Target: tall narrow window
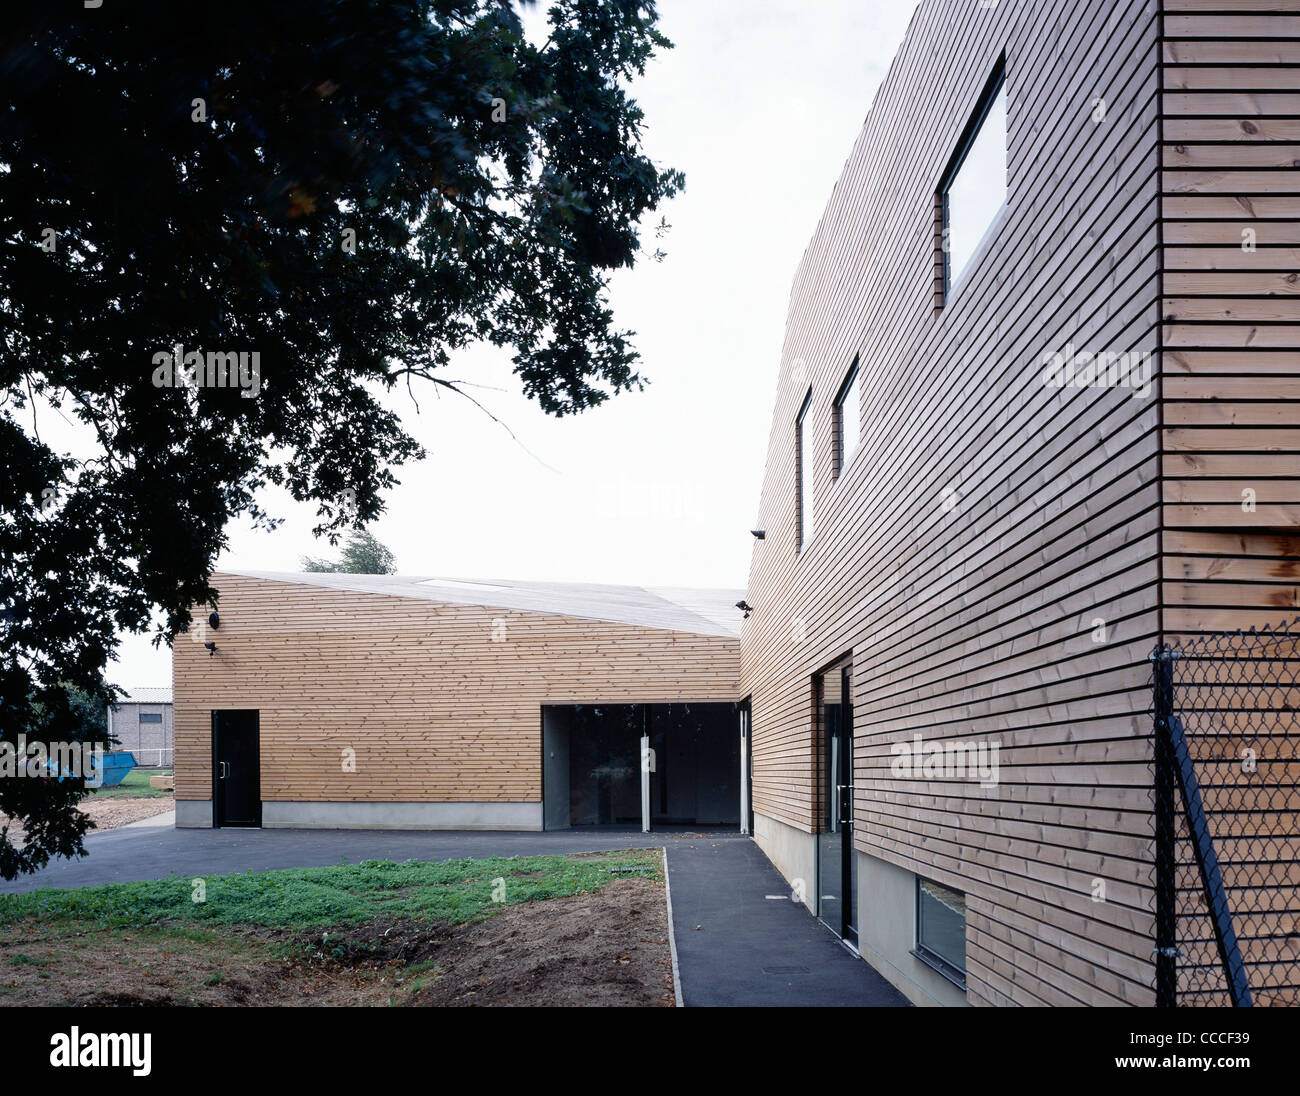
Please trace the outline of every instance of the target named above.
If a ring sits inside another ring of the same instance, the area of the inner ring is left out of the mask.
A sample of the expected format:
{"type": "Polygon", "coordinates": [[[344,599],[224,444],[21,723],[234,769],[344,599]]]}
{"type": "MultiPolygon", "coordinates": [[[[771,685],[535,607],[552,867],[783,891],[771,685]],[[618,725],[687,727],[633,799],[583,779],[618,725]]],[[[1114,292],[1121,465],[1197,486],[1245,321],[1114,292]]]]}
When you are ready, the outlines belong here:
{"type": "Polygon", "coordinates": [[[837,477],[848,465],[859,447],[861,432],[861,411],[859,362],[855,360],[835,401],[835,419],[837,443],[836,464],[837,477]]]}
{"type": "Polygon", "coordinates": [[[963,275],[1007,196],[1007,101],[1003,68],[1000,62],[985,89],[941,183],[943,247],[945,257],[945,289],[956,283],[963,275]]]}
{"type": "Polygon", "coordinates": [[[810,430],[809,413],[812,393],[810,389],[803,402],[796,423],[796,474],[798,501],[798,544],[801,549],[813,539],[814,527],[812,480],[812,470],[809,459],[812,451],[808,443],[808,435],[810,430]]]}

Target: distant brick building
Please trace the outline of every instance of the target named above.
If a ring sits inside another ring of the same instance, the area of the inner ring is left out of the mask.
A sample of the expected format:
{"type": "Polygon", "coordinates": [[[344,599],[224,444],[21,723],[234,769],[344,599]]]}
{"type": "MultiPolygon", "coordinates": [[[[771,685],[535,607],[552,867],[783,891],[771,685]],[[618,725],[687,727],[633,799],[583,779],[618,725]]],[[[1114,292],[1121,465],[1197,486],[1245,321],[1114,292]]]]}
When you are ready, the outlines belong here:
{"type": "Polygon", "coordinates": [[[172,690],[168,688],[143,688],[129,691],[127,698],[109,711],[109,730],[114,739],[114,749],[133,752],[140,767],[159,768],[173,767],[173,713],[172,690]]]}

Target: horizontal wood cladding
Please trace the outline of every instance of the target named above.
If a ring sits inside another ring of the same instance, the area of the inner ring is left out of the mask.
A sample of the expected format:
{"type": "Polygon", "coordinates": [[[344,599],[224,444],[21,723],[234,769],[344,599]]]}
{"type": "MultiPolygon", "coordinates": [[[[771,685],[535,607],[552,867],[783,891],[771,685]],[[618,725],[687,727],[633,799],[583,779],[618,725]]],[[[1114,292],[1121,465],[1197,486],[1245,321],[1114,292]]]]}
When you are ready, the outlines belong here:
{"type": "MultiPolygon", "coordinates": [[[[968,998],[978,1004],[1149,1004],[1152,1000],[1150,652],[1160,633],[1162,474],[1158,390],[1047,386],[1042,379],[1045,356],[1057,351],[1136,352],[1155,370],[1161,322],[1159,15],[1152,0],[1100,5],[1077,0],[970,5],[924,0],[866,121],[794,278],[771,435],[747,600],[756,607],[742,634],[742,686],[753,698],[754,810],[808,832],[818,829],[814,673],[849,653],[853,659],[856,847],[967,893],[968,998]],[[935,190],[988,77],[1004,54],[1008,108],[1008,199],[959,284],[935,297],[935,190]],[[999,743],[999,784],[899,777],[891,768],[892,748],[920,733],[929,742],[999,743]],[[862,445],[844,470],[835,467],[832,402],[855,356],[862,371],[862,445]],[[795,417],[811,385],[810,452],[817,534],[801,552],[796,542],[795,417]]],[[[1300,249],[1300,237],[1279,231],[1278,243],[1300,249]]]]}
{"type": "Polygon", "coordinates": [[[1300,14],[1295,3],[1165,0],[1163,59],[1162,221],[1163,419],[1161,463],[1164,537],[1164,627],[1174,644],[1200,633],[1277,624],[1300,614],[1300,319],[1296,311],[1300,282],[1300,71],[1300,14]]]}
{"type": "Polygon", "coordinates": [[[266,801],[536,802],[541,800],[540,708],[544,703],[734,701],[739,697],[739,641],[586,619],[354,592],[219,574],[221,629],[207,636],[218,644],[215,657],[183,635],[175,640],[173,661],[176,734],[176,795],[182,799],[207,799],[211,796],[210,714],[213,709],[258,709],[261,714],[261,788],[266,801]],[[343,750],[356,750],[356,773],[343,771],[343,750]]]}

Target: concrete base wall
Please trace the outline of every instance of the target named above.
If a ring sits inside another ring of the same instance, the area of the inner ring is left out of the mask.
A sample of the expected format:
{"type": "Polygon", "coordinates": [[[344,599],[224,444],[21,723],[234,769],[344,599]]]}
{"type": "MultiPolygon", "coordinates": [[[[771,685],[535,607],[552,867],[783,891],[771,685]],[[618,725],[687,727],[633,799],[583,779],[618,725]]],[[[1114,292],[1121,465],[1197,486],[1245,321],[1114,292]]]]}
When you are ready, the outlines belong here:
{"type": "Polygon", "coordinates": [[[772,863],[790,883],[793,891],[806,896],[805,906],[816,893],[816,836],[755,812],[754,818],[754,840],[772,863]]]}
{"type": "Polygon", "coordinates": [[[176,828],[211,828],[213,823],[213,806],[211,800],[185,800],[177,799],[176,803],[175,824],[176,828]]]}
{"type": "MultiPolygon", "coordinates": [[[[538,803],[396,803],[374,802],[279,802],[263,801],[263,828],[514,830],[542,830],[542,805],[538,803]]],[[[211,828],[213,817],[212,800],[176,800],[176,823],[177,828],[211,828]]]]}
{"type": "Polygon", "coordinates": [[[263,805],[263,827],[390,829],[513,830],[541,830],[543,826],[543,809],[541,803],[494,803],[286,802],[265,801],[263,805]]]}
{"type": "Polygon", "coordinates": [[[958,1006],[968,1004],[965,991],[911,954],[915,943],[915,873],[858,851],[858,914],[859,954],[917,1006],[958,1006]]]}

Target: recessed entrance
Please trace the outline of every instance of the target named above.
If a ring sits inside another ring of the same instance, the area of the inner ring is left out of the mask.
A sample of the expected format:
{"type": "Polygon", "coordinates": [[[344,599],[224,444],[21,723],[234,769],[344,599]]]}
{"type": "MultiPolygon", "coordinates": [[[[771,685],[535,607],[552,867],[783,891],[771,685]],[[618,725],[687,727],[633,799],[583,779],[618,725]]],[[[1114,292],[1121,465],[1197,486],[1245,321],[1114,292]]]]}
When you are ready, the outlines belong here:
{"type": "Polygon", "coordinates": [[[545,828],[604,825],[649,828],[706,827],[739,828],[741,816],[741,740],[740,707],[732,703],[709,702],[618,705],[562,705],[542,707],[545,828]]]}
{"type": "Polygon", "coordinates": [[[819,709],[821,756],[819,798],[822,816],[818,845],[818,914],[843,940],[857,944],[856,910],[857,866],[853,845],[853,711],[851,685],[851,663],[845,660],[816,676],[815,683],[819,709]]]}

